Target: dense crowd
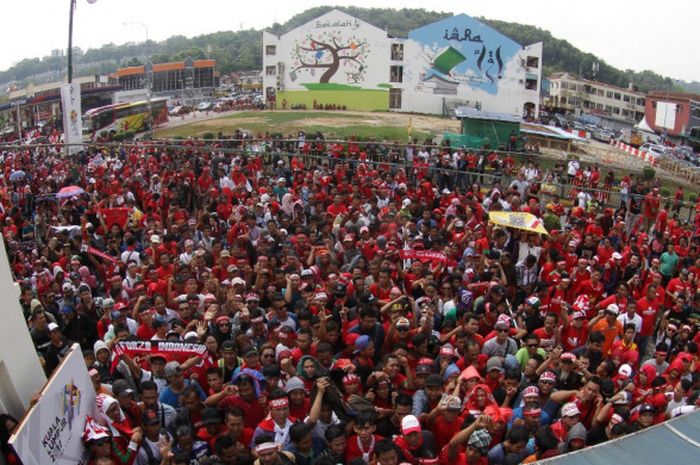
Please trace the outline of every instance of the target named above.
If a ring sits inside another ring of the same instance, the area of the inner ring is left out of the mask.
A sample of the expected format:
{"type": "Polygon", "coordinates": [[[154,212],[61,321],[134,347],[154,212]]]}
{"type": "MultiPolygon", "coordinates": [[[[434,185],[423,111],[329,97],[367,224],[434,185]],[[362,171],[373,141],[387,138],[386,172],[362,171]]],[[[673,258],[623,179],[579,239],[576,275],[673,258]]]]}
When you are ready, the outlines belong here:
{"type": "MultiPolygon", "coordinates": [[[[618,438],[697,408],[700,277],[698,224],[677,219],[681,204],[661,201],[658,184],[630,176],[619,180],[574,160],[541,170],[535,159],[518,163],[508,154],[415,144],[331,142],[301,134],[292,141],[230,140],[207,145],[189,139],[177,147],[146,143],[133,146],[93,148],[69,158],[50,147],[3,149],[0,175],[3,234],[12,270],[21,288],[20,304],[42,364],[49,376],[74,342],[79,344],[97,395],[95,415],[87,418],[84,439],[94,464],[383,465],[526,463],[618,438]],[[527,212],[545,221],[549,235],[497,226],[487,220],[492,211],[527,212]],[[131,352],[130,341],[180,341],[202,353],[131,352]],[[588,192],[587,188],[619,186],[622,201],[588,192]],[[561,200],[560,184],[574,186],[570,198],[561,200]]],[[[3,451],[10,464],[20,463],[5,442],[16,421],[4,414],[0,427],[3,451]]]]}

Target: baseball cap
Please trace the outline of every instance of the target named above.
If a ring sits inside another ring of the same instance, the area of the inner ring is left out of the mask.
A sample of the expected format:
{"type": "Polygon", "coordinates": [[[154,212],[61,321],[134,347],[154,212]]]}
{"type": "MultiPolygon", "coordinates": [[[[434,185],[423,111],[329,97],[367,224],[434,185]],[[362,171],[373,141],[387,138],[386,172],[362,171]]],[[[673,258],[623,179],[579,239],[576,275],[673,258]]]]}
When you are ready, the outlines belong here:
{"type": "Polygon", "coordinates": [[[134,392],[126,381],[122,379],[117,379],[112,384],[112,392],[116,398],[117,397],[123,394],[133,394],[134,392]]]}
{"type": "Polygon", "coordinates": [[[545,371],[540,375],[539,379],[540,381],[551,382],[553,383],[556,382],[556,375],[554,372],[550,371],[545,371]]]}
{"type": "Polygon", "coordinates": [[[489,358],[486,365],[486,371],[487,373],[494,370],[498,370],[500,372],[504,371],[503,370],[502,365],[500,360],[499,357],[494,356],[494,357],[489,358]]]}
{"type": "Polygon", "coordinates": [[[628,378],[632,375],[632,368],[631,366],[627,364],[622,364],[618,370],[618,374],[623,377],[628,378]]]}
{"type": "Polygon", "coordinates": [[[564,405],[561,409],[561,416],[564,417],[568,417],[578,415],[580,414],[580,411],[575,402],[571,402],[564,404],[564,405]]]}
{"type": "Polygon", "coordinates": [[[182,372],[182,370],[179,362],[175,361],[171,361],[166,364],[164,368],[164,374],[166,378],[170,378],[168,377],[174,376],[182,372]]]}
{"type": "Polygon", "coordinates": [[[399,317],[401,318],[398,318],[396,323],[396,327],[410,327],[410,322],[407,318],[403,317],[399,317]]]}
{"type": "Polygon", "coordinates": [[[640,414],[648,412],[655,413],[655,409],[652,405],[648,403],[645,403],[640,406],[640,411],[639,409],[640,414]]]}
{"type": "Polygon", "coordinates": [[[160,424],[160,419],[158,413],[153,409],[146,409],[142,416],[142,424],[145,426],[151,425],[160,424]]]}
{"type": "Polygon", "coordinates": [[[418,364],[416,367],[416,374],[429,374],[433,373],[433,369],[431,365],[429,364],[418,364]]]}
{"type": "Polygon", "coordinates": [[[566,353],[561,354],[560,359],[563,361],[574,362],[578,359],[577,358],[574,354],[569,352],[564,352],[566,353]]]}
{"type": "Polygon", "coordinates": [[[401,433],[405,436],[414,432],[418,432],[419,434],[422,430],[419,420],[413,415],[406,415],[401,421],[401,433]]]}
{"type": "Polygon", "coordinates": [[[355,349],[353,353],[356,354],[361,352],[367,348],[369,346],[370,340],[369,336],[365,335],[360,335],[355,341],[355,349]]]}
{"type": "Polygon", "coordinates": [[[462,407],[462,403],[459,397],[452,395],[445,395],[442,401],[447,411],[461,411],[462,407]]]}
{"type": "Polygon", "coordinates": [[[523,398],[532,397],[539,397],[540,394],[539,389],[537,386],[532,385],[525,388],[522,392],[522,396],[523,398]]]}
{"type": "Polygon", "coordinates": [[[55,330],[56,330],[60,329],[58,325],[56,323],[52,322],[51,321],[48,325],[48,331],[51,332],[55,330]]]}
{"type": "Polygon", "coordinates": [[[616,315],[619,314],[619,308],[617,304],[612,303],[606,307],[605,311],[616,315]]]}
{"type": "Polygon", "coordinates": [[[313,277],[314,274],[312,270],[310,269],[303,269],[301,273],[301,277],[307,277],[305,276],[312,277],[313,277]]]}

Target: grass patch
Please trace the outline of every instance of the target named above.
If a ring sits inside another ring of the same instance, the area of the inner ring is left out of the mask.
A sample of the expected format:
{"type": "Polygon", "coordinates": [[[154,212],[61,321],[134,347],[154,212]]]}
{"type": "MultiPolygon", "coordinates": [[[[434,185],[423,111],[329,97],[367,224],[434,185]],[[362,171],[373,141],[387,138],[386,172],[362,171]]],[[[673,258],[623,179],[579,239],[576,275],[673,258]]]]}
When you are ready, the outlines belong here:
{"type": "MultiPolygon", "coordinates": [[[[285,124],[312,118],[335,119],[362,119],[363,115],[349,114],[344,112],[304,111],[276,111],[272,112],[246,112],[234,114],[220,118],[223,120],[240,120],[253,119],[257,121],[263,120],[267,124],[285,124]]],[[[217,119],[208,121],[219,121],[217,119]]]]}
{"type": "Polygon", "coordinates": [[[356,91],[375,90],[373,89],[368,89],[357,86],[353,86],[344,84],[334,83],[303,83],[305,84],[300,84],[308,90],[319,91],[356,91]]]}

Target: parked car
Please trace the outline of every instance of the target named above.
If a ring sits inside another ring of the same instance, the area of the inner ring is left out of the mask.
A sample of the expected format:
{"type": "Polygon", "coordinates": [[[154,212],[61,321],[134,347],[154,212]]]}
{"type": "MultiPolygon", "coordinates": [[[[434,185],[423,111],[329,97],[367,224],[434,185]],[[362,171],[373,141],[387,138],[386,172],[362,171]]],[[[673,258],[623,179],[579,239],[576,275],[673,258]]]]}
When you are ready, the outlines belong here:
{"type": "Polygon", "coordinates": [[[176,106],[172,108],[169,113],[169,116],[180,116],[188,114],[193,110],[188,106],[184,105],[181,106],[176,106]]]}
{"type": "Polygon", "coordinates": [[[213,102],[209,101],[202,101],[204,102],[200,102],[196,107],[196,111],[207,111],[213,108],[213,102]]]}
{"type": "Polygon", "coordinates": [[[594,139],[601,142],[609,143],[610,139],[613,137],[613,133],[609,130],[604,128],[600,128],[593,131],[592,135],[593,139],[594,139]]]}

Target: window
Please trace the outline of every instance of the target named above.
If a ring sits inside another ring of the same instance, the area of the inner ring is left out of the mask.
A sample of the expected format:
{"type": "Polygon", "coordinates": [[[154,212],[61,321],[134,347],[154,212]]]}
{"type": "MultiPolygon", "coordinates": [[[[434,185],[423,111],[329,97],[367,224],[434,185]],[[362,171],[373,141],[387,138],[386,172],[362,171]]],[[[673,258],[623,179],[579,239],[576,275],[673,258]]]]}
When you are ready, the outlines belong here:
{"type": "Polygon", "coordinates": [[[526,66],[529,68],[538,68],[539,66],[539,57],[529,56],[528,56],[526,60],[526,66]]]}
{"type": "Polygon", "coordinates": [[[389,108],[392,109],[400,109],[401,107],[401,95],[402,89],[399,89],[393,88],[389,90],[389,108]]]}
{"type": "Polygon", "coordinates": [[[564,81],[562,81],[561,84],[561,88],[564,89],[568,89],[568,83],[564,81]]]}
{"type": "Polygon", "coordinates": [[[605,112],[610,113],[612,112],[612,106],[608,105],[605,105],[605,112]]]}
{"type": "Polygon", "coordinates": [[[402,61],[403,59],[404,52],[404,48],[403,44],[392,44],[391,49],[391,60],[394,61],[402,61]]]}
{"type": "Polygon", "coordinates": [[[623,101],[626,102],[631,102],[631,97],[629,95],[625,94],[623,96],[623,101]]]}
{"type": "Polygon", "coordinates": [[[391,66],[390,71],[390,82],[395,82],[399,83],[403,81],[403,66],[391,66]]]}
{"type": "Polygon", "coordinates": [[[602,111],[603,109],[603,105],[601,104],[597,104],[595,105],[596,109],[597,110],[602,111]]]}
{"type": "Polygon", "coordinates": [[[604,97],[604,90],[602,89],[597,89],[597,95],[602,97],[603,95],[604,97]]]}
{"type": "Polygon", "coordinates": [[[613,92],[611,91],[606,91],[606,98],[611,99],[613,98],[613,92]]]}
{"type": "Polygon", "coordinates": [[[621,100],[621,94],[617,92],[615,92],[614,95],[614,99],[617,100],[621,100]]]}
{"type": "Polygon", "coordinates": [[[644,106],[645,104],[645,99],[641,98],[636,98],[636,105],[640,106],[644,106]]]}
{"type": "Polygon", "coordinates": [[[265,54],[269,56],[271,55],[275,55],[276,53],[276,46],[274,45],[267,45],[265,49],[265,54]]]}
{"type": "Polygon", "coordinates": [[[525,84],[525,88],[528,90],[536,90],[537,88],[537,79],[526,79],[525,84]]]}
{"type": "Polygon", "coordinates": [[[266,69],[266,75],[270,76],[276,74],[276,66],[272,65],[274,66],[267,66],[266,69]]]}
{"type": "Polygon", "coordinates": [[[616,115],[619,115],[620,113],[620,108],[618,107],[613,107],[612,109],[612,113],[616,115]]]}

